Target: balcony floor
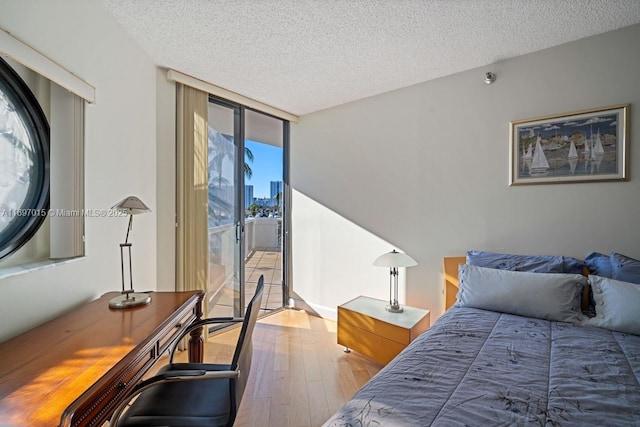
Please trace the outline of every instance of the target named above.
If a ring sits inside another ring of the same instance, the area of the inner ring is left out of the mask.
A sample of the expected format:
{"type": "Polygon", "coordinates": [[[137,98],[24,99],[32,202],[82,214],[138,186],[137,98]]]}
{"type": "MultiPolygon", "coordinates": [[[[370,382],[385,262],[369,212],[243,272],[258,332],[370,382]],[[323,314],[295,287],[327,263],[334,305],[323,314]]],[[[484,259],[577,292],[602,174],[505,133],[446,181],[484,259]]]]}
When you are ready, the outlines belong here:
{"type": "MultiPolygon", "coordinates": [[[[264,291],[261,310],[260,314],[265,314],[282,307],[282,261],[280,248],[272,249],[256,249],[245,263],[245,300],[247,304],[255,292],[260,275],[264,275],[264,291]]],[[[229,290],[224,292],[211,311],[211,316],[229,316],[233,311],[233,291],[229,290]]]]}

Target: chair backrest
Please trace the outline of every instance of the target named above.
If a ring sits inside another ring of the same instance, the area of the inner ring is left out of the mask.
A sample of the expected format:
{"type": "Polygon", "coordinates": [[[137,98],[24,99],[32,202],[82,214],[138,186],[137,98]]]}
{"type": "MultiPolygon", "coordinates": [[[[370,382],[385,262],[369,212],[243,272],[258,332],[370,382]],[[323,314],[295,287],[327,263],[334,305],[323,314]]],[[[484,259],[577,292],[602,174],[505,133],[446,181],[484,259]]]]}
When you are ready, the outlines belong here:
{"type": "MultiPolygon", "coordinates": [[[[236,380],[231,382],[231,396],[234,400],[232,403],[232,410],[237,410],[240,404],[245,389],[249,374],[252,361],[253,346],[252,343],[252,336],[262,302],[264,286],[264,277],[260,276],[255,294],[249,303],[247,307],[244,319],[232,361],[231,370],[240,369],[240,377],[236,380]]],[[[235,412],[232,417],[235,418],[235,412]]]]}

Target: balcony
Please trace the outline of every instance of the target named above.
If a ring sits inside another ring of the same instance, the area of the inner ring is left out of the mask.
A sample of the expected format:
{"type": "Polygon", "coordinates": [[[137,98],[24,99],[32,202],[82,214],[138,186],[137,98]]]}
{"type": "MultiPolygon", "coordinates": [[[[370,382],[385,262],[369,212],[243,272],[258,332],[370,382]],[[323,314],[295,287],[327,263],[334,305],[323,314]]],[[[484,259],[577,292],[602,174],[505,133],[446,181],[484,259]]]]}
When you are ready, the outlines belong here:
{"type": "MultiPolygon", "coordinates": [[[[245,221],[245,246],[244,250],[245,278],[245,304],[249,301],[254,294],[260,275],[264,275],[265,285],[261,314],[270,312],[283,306],[282,285],[282,261],[281,240],[282,218],[250,218],[245,221]]],[[[207,289],[207,302],[208,316],[235,316],[234,305],[240,298],[240,293],[233,287],[237,279],[234,273],[235,228],[233,224],[209,228],[209,289],[207,289]]]]}

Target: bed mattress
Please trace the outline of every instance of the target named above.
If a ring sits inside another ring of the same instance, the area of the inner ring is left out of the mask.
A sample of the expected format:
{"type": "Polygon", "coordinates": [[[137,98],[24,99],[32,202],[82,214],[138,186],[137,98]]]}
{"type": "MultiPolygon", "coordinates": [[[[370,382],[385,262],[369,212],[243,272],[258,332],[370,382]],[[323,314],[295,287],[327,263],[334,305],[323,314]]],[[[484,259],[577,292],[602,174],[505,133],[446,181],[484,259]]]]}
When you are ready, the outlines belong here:
{"type": "Polygon", "coordinates": [[[329,426],[580,426],[640,426],[640,336],[601,329],[464,307],[455,307],[450,309],[430,328],[385,367],[324,425],[329,426]]]}

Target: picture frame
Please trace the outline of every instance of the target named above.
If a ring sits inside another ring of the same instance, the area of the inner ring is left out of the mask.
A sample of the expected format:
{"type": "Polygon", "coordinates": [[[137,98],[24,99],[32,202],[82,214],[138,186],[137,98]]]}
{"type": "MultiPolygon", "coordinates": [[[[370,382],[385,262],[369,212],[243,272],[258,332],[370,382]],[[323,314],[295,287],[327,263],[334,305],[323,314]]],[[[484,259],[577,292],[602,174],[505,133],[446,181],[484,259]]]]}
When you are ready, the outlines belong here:
{"type": "Polygon", "coordinates": [[[511,121],[510,126],[510,185],[569,183],[604,181],[621,181],[628,180],[628,143],[629,137],[627,123],[629,104],[622,104],[613,106],[511,121]]]}

